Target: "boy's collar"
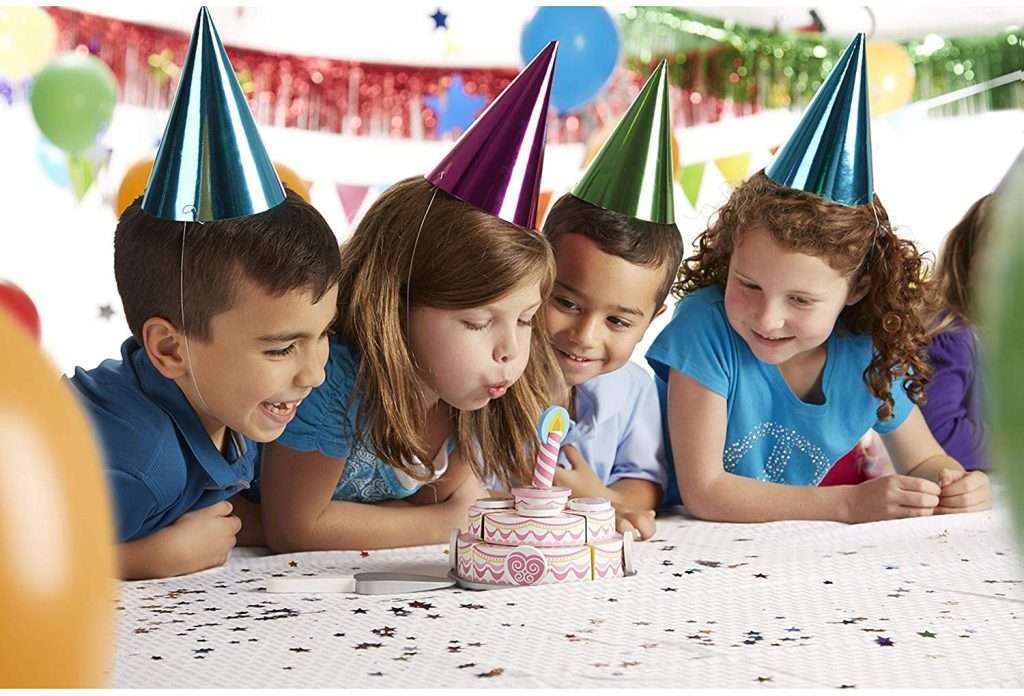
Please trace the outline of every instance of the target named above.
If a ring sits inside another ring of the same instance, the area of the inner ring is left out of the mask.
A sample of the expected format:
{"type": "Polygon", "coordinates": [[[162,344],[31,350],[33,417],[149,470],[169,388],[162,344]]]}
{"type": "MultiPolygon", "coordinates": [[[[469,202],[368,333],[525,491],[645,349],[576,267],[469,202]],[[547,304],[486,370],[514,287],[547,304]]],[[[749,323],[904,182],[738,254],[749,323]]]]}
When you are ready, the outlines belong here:
{"type": "Polygon", "coordinates": [[[238,483],[238,475],[231,466],[248,451],[244,436],[233,433],[229,428],[224,436],[230,439],[229,455],[222,454],[217,448],[203,426],[196,412],[176,383],[159,373],[145,352],[134,338],[128,338],[121,347],[123,362],[131,365],[137,376],[142,391],[162,410],[169,416],[183,436],[194,456],[213,481],[221,488],[227,488],[238,483]]]}

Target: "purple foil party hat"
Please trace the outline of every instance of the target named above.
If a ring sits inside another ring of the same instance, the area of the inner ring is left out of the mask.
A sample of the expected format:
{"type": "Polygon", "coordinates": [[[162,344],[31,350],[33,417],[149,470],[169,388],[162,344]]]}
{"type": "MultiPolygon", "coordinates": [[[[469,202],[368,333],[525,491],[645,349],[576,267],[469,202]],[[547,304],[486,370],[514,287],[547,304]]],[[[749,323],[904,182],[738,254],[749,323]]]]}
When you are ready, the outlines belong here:
{"type": "Polygon", "coordinates": [[[550,42],[491,103],[469,127],[439,164],[426,177],[431,184],[459,199],[504,220],[525,228],[535,229],[546,133],[547,114],[558,42],[550,42]]]}

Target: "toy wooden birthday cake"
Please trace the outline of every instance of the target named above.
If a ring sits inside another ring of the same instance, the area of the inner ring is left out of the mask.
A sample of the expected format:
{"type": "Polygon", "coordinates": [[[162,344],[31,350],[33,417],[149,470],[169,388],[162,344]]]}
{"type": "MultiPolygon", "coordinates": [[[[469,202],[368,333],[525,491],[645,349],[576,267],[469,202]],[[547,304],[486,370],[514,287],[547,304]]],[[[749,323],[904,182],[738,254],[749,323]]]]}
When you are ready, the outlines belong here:
{"type": "Polygon", "coordinates": [[[477,589],[594,580],[632,575],[632,536],[621,536],[616,530],[614,509],[606,498],[569,498],[570,489],[551,487],[560,445],[570,421],[564,409],[555,407],[545,412],[540,428],[542,441],[531,486],[512,488],[512,497],[480,499],[469,509],[469,531],[451,530],[449,559],[454,578],[463,586],[477,589]]]}

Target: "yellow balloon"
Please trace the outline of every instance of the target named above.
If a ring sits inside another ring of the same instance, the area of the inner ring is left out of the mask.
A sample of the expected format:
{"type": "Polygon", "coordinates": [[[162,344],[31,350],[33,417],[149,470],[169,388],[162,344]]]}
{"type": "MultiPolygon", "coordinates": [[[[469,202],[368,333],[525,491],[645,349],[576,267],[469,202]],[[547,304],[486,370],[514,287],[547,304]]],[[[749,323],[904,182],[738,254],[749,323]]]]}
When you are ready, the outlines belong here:
{"type": "Polygon", "coordinates": [[[908,103],[913,95],[916,77],[914,65],[908,52],[901,46],[891,41],[869,41],[866,48],[866,55],[869,89],[870,109],[873,117],[898,109],[908,103]]]}
{"type": "Polygon", "coordinates": [[[19,80],[32,75],[39,71],[55,53],[57,45],[57,32],[55,23],[50,15],[39,7],[25,6],[0,6],[0,75],[12,80],[19,80]]]}
{"type": "Polygon", "coordinates": [[[279,162],[275,162],[274,166],[282,183],[299,195],[306,203],[310,202],[310,182],[303,179],[291,168],[279,162]]]}
{"type": "Polygon", "coordinates": [[[119,218],[126,208],[138,197],[143,195],[154,163],[152,158],[141,160],[130,166],[124,175],[116,196],[114,206],[115,214],[119,218]]]}
{"type": "Polygon", "coordinates": [[[99,450],[84,413],[67,384],[61,381],[57,370],[6,313],[0,312],[0,585],[0,688],[100,687],[107,683],[113,652],[116,585],[111,508],[99,450]]]}

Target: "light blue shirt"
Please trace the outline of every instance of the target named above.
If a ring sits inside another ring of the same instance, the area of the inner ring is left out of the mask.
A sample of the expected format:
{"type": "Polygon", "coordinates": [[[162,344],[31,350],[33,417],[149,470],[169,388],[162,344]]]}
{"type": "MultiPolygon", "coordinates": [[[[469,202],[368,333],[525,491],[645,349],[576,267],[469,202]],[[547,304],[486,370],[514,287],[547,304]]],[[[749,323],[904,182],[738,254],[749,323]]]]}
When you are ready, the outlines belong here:
{"type": "MultiPolygon", "coordinates": [[[[423,484],[391,466],[377,456],[376,452],[362,445],[356,435],[356,420],[360,397],[355,386],[358,364],[358,354],[338,336],[331,336],[329,340],[329,356],[325,369],[325,382],[311,392],[300,404],[295,416],[277,442],[292,449],[305,452],[316,451],[332,458],[347,460],[332,499],[361,502],[375,502],[383,500],[405,498],[416,492],[423,484]]],[[[447,456],[454,447],[450,438],[438,459],[447,462],[447,456]]],[[[370,436],[366,435],[364,439],[370,443],[370,436]]]]}
{"type": "MultiPolygon", "coordinates": [[[[639,365],[629,362],[613,372],[599,375],[575,387],[575,408],[577,419],[572,425],[563,445],[574,445],[606,486],[627,478],[647,480],[658,484],[664,493],[669,479],[668,462],[663,441],[657,389],[651,376],[639,365]]],[[[564,467],[571,468],[563,450],[558,458],[564,467]]]]}
{"type": "MultiPolygon", "coordinates": [[[[646,356],[656,375],[664,412],[669,371],[678,370],[727,400],[727,429],[722,461],[727,472],[760,480],[799,485],[818,485],[838,459],[845,455],[869,428],[885,434],[899,428],[913,408],[900,380],[894,380],[891,391],[894,401],[893,417],[882,422],[875,414],[881,403],[870,390],[862,377],[873,356],[871,337],[851,335],[838,326],[826,341],[827,357],[822,379],[823,404],[802,402],[789,387],[777,366],[758,361],[744,340],[731,327],[725,314],[723,289],[715,285],[692,293],[677,303],[672,320],[651,346],[646,356]]],[[[665,503],[678,502],[678,491],[673,480],[671,499],[665,503]]],[[[670,442],[666,428],[665,441],[670,442]]]]}

